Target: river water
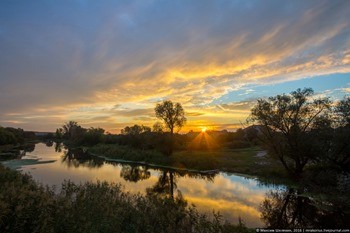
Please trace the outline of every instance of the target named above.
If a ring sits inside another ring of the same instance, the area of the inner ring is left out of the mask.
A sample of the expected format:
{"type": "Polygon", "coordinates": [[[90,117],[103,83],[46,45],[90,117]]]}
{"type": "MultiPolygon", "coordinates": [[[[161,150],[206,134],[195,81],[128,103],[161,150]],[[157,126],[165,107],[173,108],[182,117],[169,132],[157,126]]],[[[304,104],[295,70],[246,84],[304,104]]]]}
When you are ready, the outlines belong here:
{"type": "Polygon", "coordinates": [[[147,190],[159,190],[176,194],[179,190],[184,197],[190,204],[194,204],[201,213],[206,213],[210,214],[214,211],[219,211],[225,220],[233,223],[237,223],[240,217],[248,227],[260,227],[265,225],[261,219],[261,205],[270,191],[282,190],[286,188],[278,186],[260,184],[256,179],[243,177],[238,175],[222,173],[210,174],[170,170],[154,167],[148,167],[139,165],[115,163],[110,162],[94,157],[82,159],[79,155],[55,144],[47,145],[39,142],[31,152],[26,152],[20,161],[13,161],[21,164],[19,169],[24,173],[30,173],[34,179],[43,184],[54,185],[59,188],[63,180],[70,180],[77,183],[89,181],[97,182],[96,180],[120,183],[125,187],[125,190],[134,193],[146,193],[147,190]],[[36,160],[41,163],[31,163],[36,160]]]}

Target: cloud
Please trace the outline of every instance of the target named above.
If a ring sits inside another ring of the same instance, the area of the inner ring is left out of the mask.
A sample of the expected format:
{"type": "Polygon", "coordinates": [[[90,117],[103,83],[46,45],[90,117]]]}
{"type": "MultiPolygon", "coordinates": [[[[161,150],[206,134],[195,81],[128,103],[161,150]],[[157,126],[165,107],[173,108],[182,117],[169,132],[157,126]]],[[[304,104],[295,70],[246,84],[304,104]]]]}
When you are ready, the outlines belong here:
{"type": "Polygon", "coordinates": [[[218,107],[219,107],[226,111],[242,111],[247,112],[245,111],[250,111],[251,108],[256,104],[257,100],[255,99],[251,100],[249,100],[236,102],[225,104],[218,105],[218,107]]]}
{"type": "Polygon", "coordinates": [[[119,116],[130,117],[145,116],[150,117],[155,116],[154,109],[152,108],[145,108],[147,109],[142,109],[124,110],[113,110],[112,112],[119,116]]]}
{"type": "Polygon", "coordinates": [[[350,88],[343,88],[343,91],[347,93],[350,93],[350,88]]]}
{"type": "Polygon", "coordinates": [[[203,180],[199,180],[187,179],[184,184],[180,178],[177,185],[179,189],[190,203],[194,203],[202,211],[208,211],[208,209],[216,209],[220,210],[220,213],[224,215],[227,220],[237,219],[238,217],[242,217],[248,225],[258,226],[260,214],[259,211],[259,207],[263,200],[268,189],[264,186],[259,187],[256,181],[248,180],[241,177],[226,177],[221,175],[215,177],[214,182],[206,182],[203,180]],[[216,188],[220,186],[220,190],[216,188]]]}
{"type": "MultiPolygon", "coordinates": [[[[26,115],[37,115],[39,109],[46,109],[47,120],[41,120],[42,124],[52,125],[55,120],[72,118],[86,122],[102,121],[98,114],[110,120],[120,116],[119,122],[131,122],[135,117],[140,120],[152,117],[151,110],[155,102],[167,99],[183,103],[187,110],[191,108],[190,117],[201,117],[209,122],[220,121],[209,117],[220,114],[216,107],[211,114],[207,108],[205,114],[194,116],[191,112],[199,112],[200,107],[209,105],[224,95],[252,84],[263,85],[337,73],[350,73],[350,42],[349,21],[350,3],[346,1],[293,1],[288,3],[276,1],[221,1],[186,1],[182,2],[164,1],[93,2],[83,4],[73,1],[68,4],[57,2],[29,5],[25,3],[17,4],[1,3],[0,12],[0,94],[1,124],[9,120],[9,113],[19,113],[17,121],[22,122],[26,115]],[[134,106],[125,112],[126,102],[134,106]],[[81,112],[81,108],[90,108],[95,110],[81,112]],[[58,119],[50,115],[61,115],[58,119]]],[[[230,111],[229,107],[222,105],[222,111],[230,111]]],[[[230,123],[238,123],[238,116],[230,123]]],[[[28,124],[35,121],[27,119],[28,124]]],[[[240,108],[236,103],[236,111],[240,108]]],[[[244,93],[249,94],[249,89],[244,93]]]]}
{"type": "Polygon", "coordinates": [[[186,115],[189,116],[194,117],[201,116],[205,115],[205,113],[199,112],[186,112],[186,115]]]}

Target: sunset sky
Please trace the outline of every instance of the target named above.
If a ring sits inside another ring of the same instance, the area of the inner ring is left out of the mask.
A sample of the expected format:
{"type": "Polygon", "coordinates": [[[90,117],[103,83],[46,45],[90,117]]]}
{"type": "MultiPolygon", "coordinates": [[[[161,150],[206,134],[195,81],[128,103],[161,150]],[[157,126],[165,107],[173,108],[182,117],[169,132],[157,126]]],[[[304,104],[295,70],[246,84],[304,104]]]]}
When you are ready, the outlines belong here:
{"type": "Polygon", "coordinates": [[[101,127],[116,134],[125,126],[135,124],[153,125],[156,120],[153,107],[160,101],[169,99],[182,104],[186,112],[188,121],[182,132],[192,129],[199,130],[203,125],[209,129],[224,129],[233,130],[244,123],[256,99],[292,91],[297,88],[312,87],[317,95],[327,95],[336,100],[350,93],[350,0],[306,1],[202,0],[175,0],[103,1],[66,0],[54,1],[1,0],[0,5],[0,125],[39,131],[53,131],[68,120],[74,120],[85,127],[101,127]]]}

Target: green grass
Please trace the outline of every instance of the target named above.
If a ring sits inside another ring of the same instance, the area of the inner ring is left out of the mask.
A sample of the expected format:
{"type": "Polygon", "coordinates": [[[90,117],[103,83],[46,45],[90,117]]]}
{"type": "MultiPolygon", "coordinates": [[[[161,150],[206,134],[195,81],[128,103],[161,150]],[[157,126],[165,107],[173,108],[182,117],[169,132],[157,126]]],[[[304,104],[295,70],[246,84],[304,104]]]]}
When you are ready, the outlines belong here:
{"type": "Polygon", "coordinates": [[[172,156],[166,156],[154,150],[137,150],[127,146],[100,144],[89,148],[88,151],[93,154],[107,157],[112,159],[132,161],[171,167],[185,169],[203,171],[213,170],[257,176],[268,179],[273,181],[277,179],[283,178],[286,176],[285,172],[278,162],[278,161],[271,159],[267,156],[261,157],[256,156],[262,149],[258,147],[253,147],[241,149],[220,149],[209,151],[191,151],[187,150],[174,152],[172,156]]]}
{"type": "Polygon", "coordinates": [[[156,163],[154,164],[169,165],[169,158],[163,155],[159,152],[154,150],[140,150],[131,148],[127,146],[123,146],[114,144],[99,144],[91,147],[87,147],[89,153],[96,155],[104,156],[112,159],[123,160],[133,161],[137,162],[156,163]]]}

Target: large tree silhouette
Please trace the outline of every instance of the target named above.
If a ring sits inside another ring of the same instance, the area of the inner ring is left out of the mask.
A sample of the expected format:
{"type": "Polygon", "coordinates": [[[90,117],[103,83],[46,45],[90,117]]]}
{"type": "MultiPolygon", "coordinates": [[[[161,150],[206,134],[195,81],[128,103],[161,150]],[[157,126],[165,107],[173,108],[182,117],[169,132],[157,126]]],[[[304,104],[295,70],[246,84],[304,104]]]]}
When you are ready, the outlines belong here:
{"type": "Polygon", "coordinates": [[[175,105],[172,101],[168,100],[156,105],[155,109],[156,117],[163,120],[166,127],[170,130],[171,134],[173,134],[176,127],[179,129],[185,124],[186,120],[184,109],[182,107],[180,103],[176,103],[175,105]]]}
{"type": "Polygon", "coordinates": [[[260,125],[261,133],[263,135],[262,140],[269,150],[270,154],[278,158],[286,170],[295,178],[300,178],[302,172],[306,164],[317,155],[318,149],[318,145],[316,141],[315,132],[323,128],[331,123],[330,111],[331,103],[328,98],[322,98],[312,99],[313,91],[311,88],[293,90],[290,95],[283,94],[265,99],[259,99],[257,103],[251,111],[251,121],[260,125]]]}

